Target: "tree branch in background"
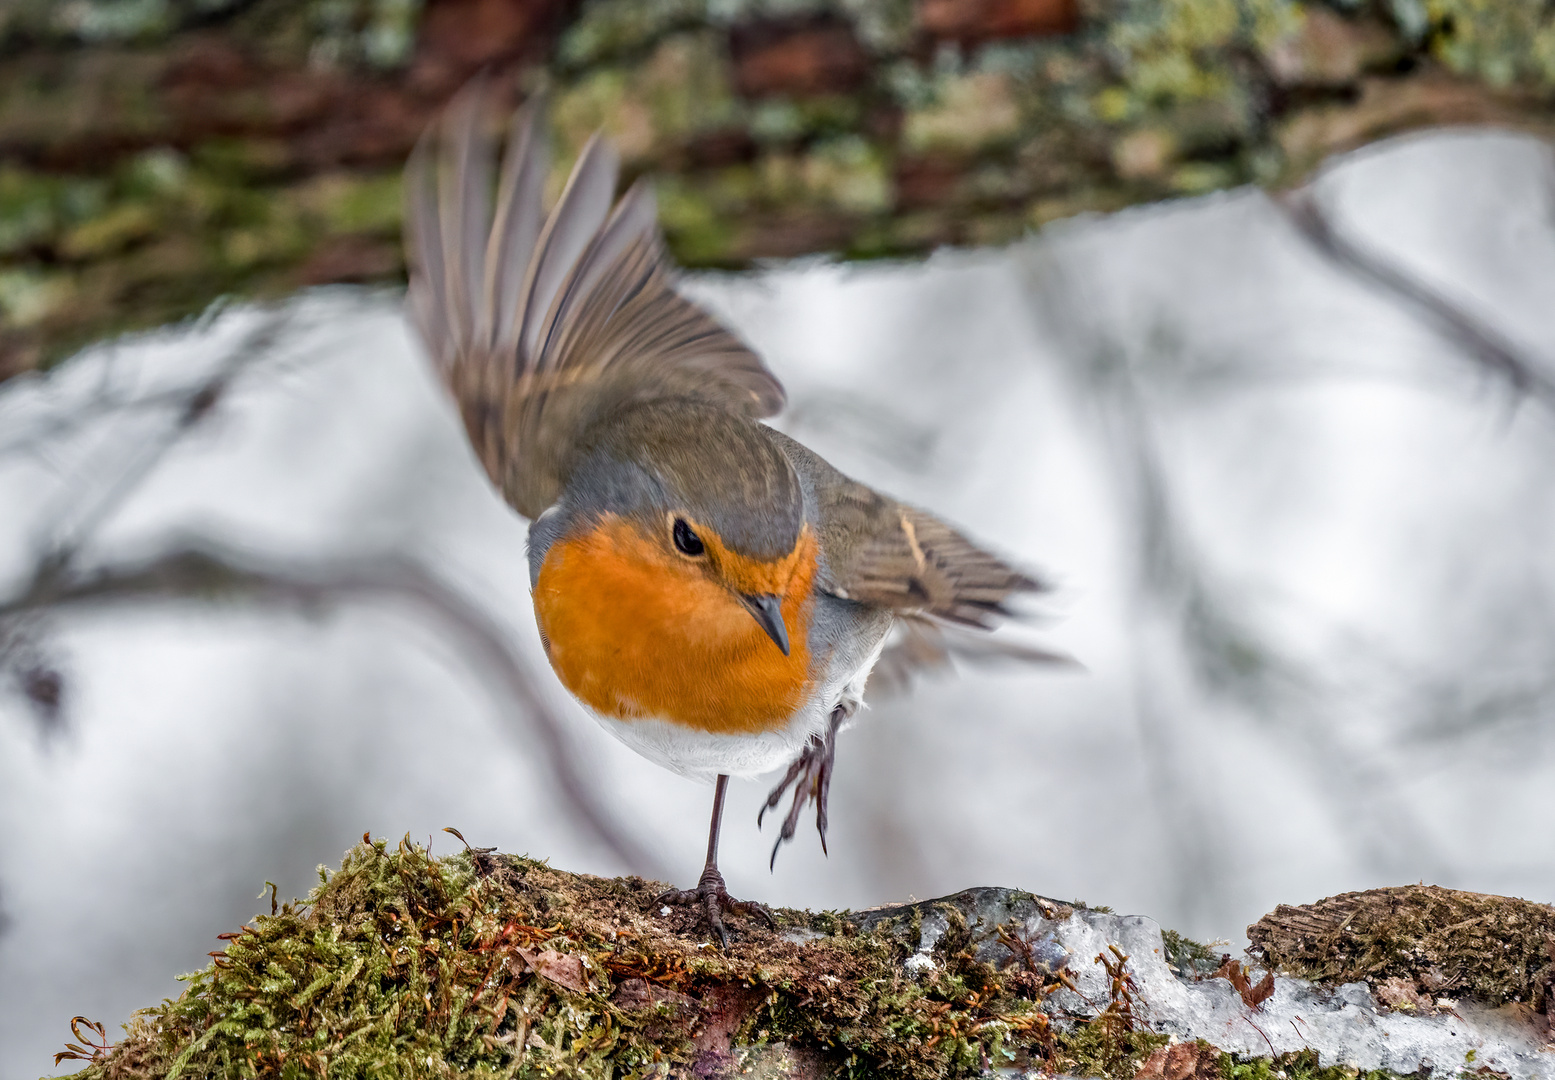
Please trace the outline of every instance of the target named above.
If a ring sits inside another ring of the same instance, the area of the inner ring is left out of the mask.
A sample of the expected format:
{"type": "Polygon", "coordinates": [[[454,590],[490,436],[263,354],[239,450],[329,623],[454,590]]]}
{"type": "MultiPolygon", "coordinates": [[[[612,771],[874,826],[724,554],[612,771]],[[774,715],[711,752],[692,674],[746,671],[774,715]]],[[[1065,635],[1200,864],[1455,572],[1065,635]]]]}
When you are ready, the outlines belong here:
{"type": "Polygon", "coordinates": [[[135,565],[100,567],[74,574],[58,563],[46,563],[20,592],[0,604],[0,628],[15,617],[158,602],[238,601],[305,612],[329,605],[398,601],[451,632],[458,642],[458,653],[494,690],[511,733],[534,736],[553,771],[559,789],[586,827],[628,867],[647,869],[654,864],[643,845],[628,834],[594,795],[564,733],[562,723],[536,691],[534,677],[501,628],[478,607],[412,559],[392,554],[306,562],[266,559],[205,537],[178,540],[159,555],[135,565]]]}
{"type": "MultiPolygon", "coordinates": [[[[532,674],[502,629],[481,609],[413,560],[395,554],[303,561],[268,558],[231,547],[209,537],[173,541],[162,553],[132,565],[82,565],[84,555],[105,525],[144,484],[175,446],[215,415],[239,378],[263,362],[272,361],[297,319],[296,304],[258,311],[254,326],[199,379],[182,388],[117,401],[125,410],[164,409],[167,423],[151,435],[139,434],[113,458],[118,470],[105,481],[67,492],[60,512],[40,528],[32,573],[0,605],[0,674],[8,674],[45,734],[60,729],[66,712],[68,683],[47,642],[56,617],[72,611],[172,602],[241,601],[264,606],[306,609],[322,605],[384,601],[400,603],[452,631],[472,668],[493,687],[511,734],[525,733],[538,743],[563,796],[587,829],[628,866],[648,871],[654,864],[644,846],[624,831],[586,785],[561,721],[536,691],[532,674]]],[[[79,430],[70,410],[0,445],[0,454],[35,453],[51,437],[65,437],[79,430]]],[[[111,373],[106,373],[97,395],[79,406],[100,424],[112,416],[111,373]]]]}
{"type": "MultiPolygon", "coordinates": [[[[60,511],[35,531],[37,548],[31,586],[24,589],[24,595],[43,582],[64,580],[99,529],[149,476],[178,442],[211,415],[241,372],[270,357],[293,315],[289,309],[259,309],[257,325],[213,365],[212,372],[188,385],[136,397],[122,397],[114,392],[115,365],[112,356],[103,357],[97,391],[91,398],[33,424],[11,423],[11,437],[0,445],[0,455],[45,455],[48,443],[78,434],[85,426],[131,412],[160,410],[168,415],[168,423],[151,438],[140,438],[116,457],[118,471],[94,493],[74,489],[60,500],[60,511]]],[[[10,611],[0,602],[0,673],[8,673],[46,737],[60,730],[65,720],[67,681],[48,644],[50,622],[47,609],[29,605],[10,611]]]]}
{"type": "Polygon", "coordinates": [[[117,476],[74,514],[75,499],[68,500],[60,520],[51,527],[42,559],[43,566],[64,568],[69,565],[108,519],[140,487],[178,442],[211,415],[241,373],[271,356],[292,321],[294,307],[259,309],[259,322],[215,366],[209,375],[183,390],[159,396],[170,416],[165,430],[126,451],[117,476]]]}
{"type": "Polygon", "coordinates": [[[1310,184],[1271,199],[1302,238],[1337,269],[1378,290],[1422,319],[1464,352],[1475,363],[1505,383],[1519,396],[1531,396],[1548,408],[1555,409],[1555,382],[1535,364],[1525,359],[1516,345],[1498,330],[1434,288],[1408,274],[1375,251],[1347,236],[1335,223],[1310,184]]]}
{"type": "Polygon", "coordinates": [[[849,258],[923,254],[939,246],[1003,244],[1050,220],[1242,185],[1296,183],[1328,157],[1404,131],[1440,125],[1487,124],[1550,135],[1555,72],[1546,48],[1555,18],[1537,3],[1269,0],[1206,16],[1199,3],[1146,0],[825,0],[800,4],[711,3],[706,0],[331,0],[158,0],[9,0],[0,9],[0,307],[0,375],[54,362],[83,343],[126,328],[162,324],[203,309],[215,295],[274,296],[323,282],[401,281],[399,171],[418,133],[475,71],[489,68],[514,93],[550,87],[562,171],[596,127],[612,135],[632,176],[652,173],[659,185],[661,218],[676,258],[686,265],[727,267],[824,251],[849,258]]]}
{"type": "Polygon", "coordinates": [[[1204,751],[1214,737],[1215,711],[1202,708],[1209,700],[1235,705],[1236,714],[1280,731],[1290,752],[1304,760],[1307,774],[1350,824],[1345,834],[1371,864],[1390,874],[1402,867],[1430,867],[1447,876],[1451,868],[1411,803],[1397,797],[1404,771],[1380,755],[1355,753],[1334,727],[1349,697],[1326,670],[1316,670],[1286,648],[1246,601],[1246,585],[1228,582],[1197,538],[1164,449],[1170,425],[1188,418],[1170,413],[1164,402],[1202,406],[1202,395],[1186,395],[1172,382],[1193,366],[1180,360],[1182,345],[1170,332],[1119,340],[1113,325],[1088,322],[1085,284],[1071,276],[1045,245],[1033,245],[1025,254],[1032,305],[1095,420],[1096,439],[1105,453],[1127,536],[1125,543],[1133,717],[1154,804],[1173,854],[1168,862],[1182,910],[1191,911],[1226,881],[1227,859],[1220,842],[1222,788],[1203,772],[1204,751]]]}

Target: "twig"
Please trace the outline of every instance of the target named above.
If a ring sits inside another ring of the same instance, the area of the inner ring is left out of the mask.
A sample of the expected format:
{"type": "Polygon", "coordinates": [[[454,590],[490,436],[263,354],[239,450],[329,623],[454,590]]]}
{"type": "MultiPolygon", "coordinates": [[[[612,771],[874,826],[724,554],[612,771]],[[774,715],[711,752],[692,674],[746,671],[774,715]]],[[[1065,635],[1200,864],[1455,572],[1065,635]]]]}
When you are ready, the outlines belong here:
{"type": "Polygon", "coordinates": [[[1516,344],[1445,296],[1391,264],[1338,229],[1310,186],[1272,197],[1273,201],[1300,235],[1335,266],[1381,290],[1414,311],[1478,363],[1506,381],[1517,394],[1535,397],[1547,407],[1555,408],[1555,383],[1535,366],[1524,360],[1516,344]]]}
{"type": "MultiPolygon", "coordinates": [[[[80,554],[103,525],[146,480],[176,444],[211,415],[242,371],[269,355],[296,318],[295,304],[267,311],[206,377],[190,386],[129,401],[116,395],[106,369],[96,397],[94,414],[108,411],[103,403],[119,401],[124,408],[154,406],[171,410],[166,428],[127,454],[115,477],[79,512],[66,511],[42,537],[32,575],[11,598],[0,600],[0,669],[15,667],[19,684],[36,707],[58,711],[58,677],[47,664],[20,662],[38,651],[30,625],[53,611],[158,600],[214,600],[229,598],[308,609],[319,605],[380,600],[407,602],[452,630],[462,643],[461,654],[495,683],[511,730],[526,730],[538,737],[562,794],[593,833],[629,867],[649,869],[655,864],[638,841],[623,831],[585,783],[561,722],[535,690],[535,681],[503,631],[482,610],[416,562],[396,555],[302,563],[278,563],[199,536],[174,543],[160,555],[136,564],[81,569],[80,554]]],[[[0,454],[27,448],[19,439],[0,445],[0,454]]]]}
{"type": "Polygon", "coordinates": [[[535,681],[503,631],[480,609],[418,563],[402,556],[384,555],[286,565],[232,549],[209,538],[193,537],[171,544],[162,555],[132,566],[104,566],[83,574],[71,574],[60,563],[42,563],[30,583],[11,599],[0,602],[0,619],[33,613],[147,601],[235,598],[308,610],[326,604],[383,600],[404,601],[443,623],[461,639],[461,654],[496,684],[511,726],[537,735],[553,768],[559,789],[601,841],[627,866],[649,869],[655,864],[641,844],[623,830],[593,794],[566,739],[562,723],[535,690],[535,681]]]}
{"type": "Polygon", "coordinates": [[[1271,1057],[1277,1057],[1278,1053],[1275,1048],[1268,1034],[1258,1025],[1246,1016],[1243,1015],[1238,1017],[1246,1022],[1264,1039],[1270,1050],[1271,1057]]]}
{"type": "Polygon", "coordinates": [[[259,322],[222,360],[208,376],[193,385],[167,395],[164,400],[176,410],[167,429],[135,449],[117,475],[70,524],[57,524],[41,545],[44,562],[66,566],[116,510],[134,493],[173,447],[211,414],[241,371],[270,353],[293,319],[292,307],[268,310],[259,322]]]}

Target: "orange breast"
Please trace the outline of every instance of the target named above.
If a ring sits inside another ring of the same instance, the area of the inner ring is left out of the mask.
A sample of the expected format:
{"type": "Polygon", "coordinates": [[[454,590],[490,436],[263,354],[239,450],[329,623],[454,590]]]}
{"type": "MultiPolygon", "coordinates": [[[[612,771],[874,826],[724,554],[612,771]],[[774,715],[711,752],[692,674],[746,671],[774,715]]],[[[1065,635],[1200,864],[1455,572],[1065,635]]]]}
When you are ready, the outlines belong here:
{"type": "Polygon", "coordinates": [[[536,614],[553,668],[569,691],[599,713],[620,719],[659,718],[711,733],[754,733],[783,726],[801,703],[810,680],[807,633],[816,545],[808,529],[803,533],[784,595],[783,613],[791,645],[786,657],[727,588],[706,574],[703,566],[680,558],[621,518],[608,517],[589,533],[559,541],[548,551],[533,592],[536,614]]]}

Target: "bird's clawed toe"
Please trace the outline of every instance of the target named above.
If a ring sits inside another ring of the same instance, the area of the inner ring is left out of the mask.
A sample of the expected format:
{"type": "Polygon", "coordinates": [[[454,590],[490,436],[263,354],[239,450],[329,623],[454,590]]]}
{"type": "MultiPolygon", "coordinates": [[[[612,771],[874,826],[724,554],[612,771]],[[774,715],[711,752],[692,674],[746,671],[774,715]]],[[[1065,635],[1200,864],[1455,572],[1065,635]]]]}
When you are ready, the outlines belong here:
{"type": "Polygon", "coordinates": [[[837,732],[852,711],[843,705],[839,705],[831,711],[826,733],[812,736],[800,755],[789,768],[784,777],[772,790],[758,815],[758,829],[766,812],[777,807],[788,788],[793,787],[793,798],[772,851],[769,868],[775,867],[775,859],[782,845],[794,837],[798,821],[805,806],[812,801],[816,804],[816,824],[823,852],[827,851],[828,804],[829,786],[834,762],[837,732]]]}
{"type": "Polygon", "coordinates": [[[762,919],[769,929],[776,929],[776,922],[770,911],[759,902],[739,900],[730,896],[720,873],[714,865],[705,869],[697,886],[692,889],[681,890],[671,889],[660,895],[655,901],[655,905],[696,906],[700,908],[710,928],[719,940],[720,947],[726,950],[729,946],[730,936],[723,917],[726,912],[746,916],[756,916],[762,919]]]}

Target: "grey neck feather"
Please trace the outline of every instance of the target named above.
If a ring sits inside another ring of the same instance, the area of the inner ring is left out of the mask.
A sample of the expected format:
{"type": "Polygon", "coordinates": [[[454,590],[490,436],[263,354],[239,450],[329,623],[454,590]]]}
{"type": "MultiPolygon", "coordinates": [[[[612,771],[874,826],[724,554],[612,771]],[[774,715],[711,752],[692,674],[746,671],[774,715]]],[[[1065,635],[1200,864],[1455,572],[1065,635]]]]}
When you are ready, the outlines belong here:
{"type": "Polygon", "coordinates": [[[627,406],[595,421],[578,443],[561,500],[536,520],[530,530],[529,553],[532,584],[552,542],[608,513],[635,519],[651,534],[665,528],[672,514],[714,530],[727,546],[745,557],[769,562],[792,553],[804,520],[802,493],[798,475],[766,428],[723,409],[692,400],[674,399],[627,406]]]}

